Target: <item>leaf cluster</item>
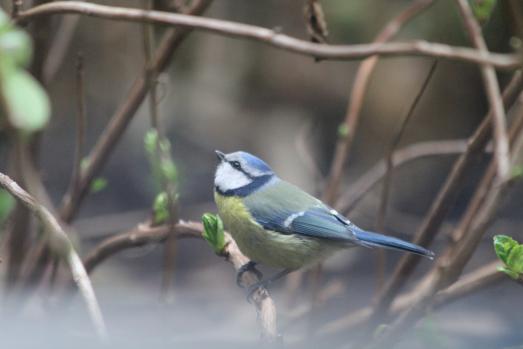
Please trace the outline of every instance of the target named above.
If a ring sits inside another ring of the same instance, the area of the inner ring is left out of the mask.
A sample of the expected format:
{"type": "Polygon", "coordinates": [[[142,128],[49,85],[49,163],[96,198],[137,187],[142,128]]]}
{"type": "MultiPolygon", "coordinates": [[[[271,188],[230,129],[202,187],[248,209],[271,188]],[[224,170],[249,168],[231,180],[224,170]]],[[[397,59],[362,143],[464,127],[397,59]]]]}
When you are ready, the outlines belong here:
{"type": "Polygon", "coordinates": [[[34,132],[42,129],[47,124],[50,114],[50,104],[48,96],[42,86],[25,69],[31,60],[32,52],[32,45],[30,37],[23,31],[15,27],[4,12],[0,9],[0,90],[2,121],[8,121],[9,125],[26,133],[34,132]]]}
{"type": "Polygon", "coordinates": [[[498,257],[503,263],[504,265],[499,267],[498,270],[505,273],[509,276],[514,279],[518,279],[523,272],[523,244],[520,244],[516,241],[510,237],[505,235],[495,235],[494,238],[494,246],[495,252],[498,257]]]}
{"type": "Polygon", "coordinates": [[[203,237],[209,244],[215,253],[219,255],[223,254],[225,246],[225,240],[223,223],[220,217],[216,215],[209,213],[205,213],[202,217],[202,222],[204,226],[203,237]]]}

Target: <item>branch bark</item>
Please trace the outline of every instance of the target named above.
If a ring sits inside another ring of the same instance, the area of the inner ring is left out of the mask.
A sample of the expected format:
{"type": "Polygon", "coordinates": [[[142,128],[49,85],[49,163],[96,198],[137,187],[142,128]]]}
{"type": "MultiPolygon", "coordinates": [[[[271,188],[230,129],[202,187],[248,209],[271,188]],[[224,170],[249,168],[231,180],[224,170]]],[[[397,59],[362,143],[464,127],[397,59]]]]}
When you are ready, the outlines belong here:
{"type": "MultiPolygon", "coordinates": [[[[87,165],[82,171],[80,175],[78,190],[63,199],[60,210],[60,216],[66,222],[70,222],[74,217],[78,209],[89,190],[90,184],[103,167],[108,159],[110,154],[146,96],[148,85],[145,77],[141,74],[134,83],[126,99],[115,112],[105,130],[102,134],[89,155],[87,165]]],[[[190,29],[171,29],[164,34],[155,53],[150,69],[158,73],[166,69],[175,51],[184,40],[190,32],[190,29]]],[[[72,4],[80,12],[91,9],[94,5],[96,10],[100,6],[112,13],[116,8],[79,2],[67,2],[62,4],[68,6],[72,4]]],[[[191,15],[201,14],[210,4],[212,0],[197,0],[188,11],[191,15]]],[[[147,12],[142,10],[131,10],[136,14],[147,12]]],[[[173,14],[164,13],[168,16],[173,14]]]]}
{"type": "Polygon", "coordinates": [[[79,257],[67,235],[60,225],[57,220],[49,211],[49,210],[39,203],[28,193],[24,190],[15,182],[5,174],[0,173],[0,186],[6,190],[37,217],[45,231],[48,235],[49,243],[54,252],[61,256],[70,268],[74,280],[87,306],[91,320],[97,333],[101,338],[105,338],[107,334],[103,318],[92,285],[85,269],[79,257]]]}
{"type": "MultiPolygon", "coordinates": [[[[480,125],[469,139],[467,145],[465,152],[457,159],[451,171],[432,204],[425,218],[414,235],[413,242],[426,247],[430,245],[442,224],[464,181],[470,167],[474,164],[477,157],[483,150],[488,142],[491,128],[491,122],[492,112],[489,112],[485,117],[480,125]]],[[[407,253],[401,258],[392,275],[389,281],[384,288],[375,305],[373,318],[378,319],[386,312],[390,304],[400,291],[421,259],[416,256],[407,253]]],[[[510,82],[505,89],[503,95],[503,101],[507,106],[513,104],[523,84],[523,77],[520,70],[514,74],[510,82]]]]}
{"type": "MultiPolygon", "coordinates": [[[[203,228],[202,223],[181,221],[175,225],[174,231],[169,224],[160,226],[152,227],[147,224],[143,224],[128,232],[119,234],[106,239],[100,243],[88,254],[84,260],[84,265],[89,273],[93,271],[99,264],[111,256],[123,250],[152,243],[164,243],[168,238],[170,234],[174,234],[174,238],[202,238],[203,228]]],[[[277,331],[276,310],[274,303],[268,291],[264,288],[259,288],[252,297],[252,301],[257,311],[261,334],[263,340],[269,342],[277,342],[280,338],[277,331]]],[[[247,263],[249,259],[243,255],[230,235],[226,232],[226,247],[221,255],[238,271],[241,266],[247,263]]],[[[255,273],[248,271],[243,274],[242,283],[247,287],[260,281],[255,273]]]]}
{"type": "MultiPolygon", "coordinates": [[[[428,274],[426,278],[419,283],[414,292],[415,296],[408,309],[404,311],[382,335],[370,342],[368,348],[380,348],[385,345],[389,346],[393,343],[424,314],[426,309],[434,303],[434,295],[439,291],[451,285],[459,276],[475,250],[484,233],[494,217],[500,203],[507,193],[510,186],[511,181],[504,181],[496,176],[496,171],[487,170],[481,183],[489,188],[478,187],[477,193],[485,191],[485,195],[475,195],[473,199],[469,204],[467,210],[474,212],[474,218],[471,222],[470,226],[463,235],[459,242],[451,245],[438,261],[432,272],[428,274]]],[[[523,117],[523,109],[519,109],[512,127],[513,143],[510,166],[520,157],[523,150],[523,135],[521,128],[523,117]]],[[[495,168],[496,158],[492,158],[489,168],[495,168]]],[[[467,212],[463,215],[464,219],[471,214],[467,212]]]]}
{"type": "Polygon", "coordinates": [[[521,58],[515,54],[507,54],[491,53],[486,55],[472,49],[422,41],[388,43],[384,44],[378,43],[355,45],[328,45],[312,43],[294,38],[266,28],[217,19],[203,18],[180,14],[175,14],[159,11],[146,11],[138,9],[100,5],[78,1],[58,1],[36,7],[19,13],[18,20],[23,22],[42,16],[61,14],[79,14],[115,20],[121,20],[137,22],[149,22],[167,25],[198,29],[230,37],[248,39],[265,43],[281,49],[300,54],[323,59],[338,60],[359,59],[377,55],[395,56],[402,55],[420,55],[437,57],[480,64],[490,64],[498,68],[509,69],[515,69],[521,65],[521,58]]]}
{"type": "MultiPolygon", "coordinates": [[[[439,308],[459,299],[484,289],[504,279],[504,275],[498,271],[499,261],[496,260],[466,274],[457,282],[445,289],[437,293],[434,300],[434,307],[439,308]]],[[[319,336],[328,336],[343,331],[345,332],[367,323],[372,314],[373,309],[369,306],[354,312],[344,317],[328,323],[322,326],[318,332],[319,336]]],[[[391,306],[391,314],[397,314],[404,310],[415,300],[416,296],[415,292],[410,292],[395,299],[391,306]]]]}
{"type": "MultiPolygon", "coordinates": [[[[358,123],[365,95],[370,78],[378,61],[379,56],[371,56],[363,61],[360,65],[356,74],[350,95],[346,111],[345,119],[343,124],[346,129],[346,134],[339,136],[323,196],[323,200],[333,206],[337,200],[339,188],[343,174],[345,165],[351,148],[358,123]]],[[[408,21],[429,7],[433,4],[432,0],[419,0],[414,2],[386,25],[384,29],[378,34],[373,43],[375,45],[383,44],[392,39],[408,21]]]]}
{"type": "MultiPolygon", "coordinates": [[[[506,131],[505,111],[502,100],[498,81],[494,67],[492,65],[482,63],[480,69],[486,93],[492,112],[492,118],[495,149],[494,152],[496,159],[498,180],[504,181],[508,180],[510,165],[508,139],[506,131]]],[[[464,22],[467,33],[474,46],[478,49],[480,55],[485,56],[489,54],[488,48],[482,34],[481,28],[475,17],[467,0],[456,0],[461,16],[464,22]]]]}

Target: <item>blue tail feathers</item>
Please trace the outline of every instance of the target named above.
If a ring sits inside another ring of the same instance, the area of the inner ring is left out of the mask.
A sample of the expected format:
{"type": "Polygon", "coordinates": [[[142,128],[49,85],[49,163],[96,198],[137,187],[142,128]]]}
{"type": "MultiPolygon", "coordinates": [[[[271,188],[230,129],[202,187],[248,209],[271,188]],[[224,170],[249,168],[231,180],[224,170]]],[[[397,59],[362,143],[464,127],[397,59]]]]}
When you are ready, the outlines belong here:
{"type": "Polygon", "coordinates": [[[396,238],[362,230],[358,229],[357,230],[353,230],[353,232],[356,237],[361,244],[362,245],[368,247],[375,247],[388,248],[392,249],[405,251],[420,255],[428,258],[433,259],[435,255],[433,252],[415,244],[404,241],[396,238]]]}

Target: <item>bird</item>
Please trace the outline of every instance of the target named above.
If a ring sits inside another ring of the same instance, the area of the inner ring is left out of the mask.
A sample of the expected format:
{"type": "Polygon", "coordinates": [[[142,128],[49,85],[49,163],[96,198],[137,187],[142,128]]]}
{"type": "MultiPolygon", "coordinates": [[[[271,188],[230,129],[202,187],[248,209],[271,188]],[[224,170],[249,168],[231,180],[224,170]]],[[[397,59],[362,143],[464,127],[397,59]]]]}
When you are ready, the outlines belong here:
{"type": "Polygon", "coordinates": [[[337,251],[347,248],[357,246],[372,248],[385,248],[417,254],[431,259],[435,256],[434,252],[412,243],[397,238],[363,230],[329,206],[296,186],[278,177],[269,165],[259,158],[245,151],[237,151],[228,154],[215,150],[218,160],[214,180],[214,197],[219,217],[243,254],[251,260],[238,270],[236,281],[241,287],[241,275],[249,270],[255,272],[261,281],[249,287],[248,295],[261,286],[266,287],[274,281],[296,270],[309,267],[329,257],[337,251]],[[255,268],[257,263],[282,270],[270,278],[262,280],[262,274],[255,268]]]}

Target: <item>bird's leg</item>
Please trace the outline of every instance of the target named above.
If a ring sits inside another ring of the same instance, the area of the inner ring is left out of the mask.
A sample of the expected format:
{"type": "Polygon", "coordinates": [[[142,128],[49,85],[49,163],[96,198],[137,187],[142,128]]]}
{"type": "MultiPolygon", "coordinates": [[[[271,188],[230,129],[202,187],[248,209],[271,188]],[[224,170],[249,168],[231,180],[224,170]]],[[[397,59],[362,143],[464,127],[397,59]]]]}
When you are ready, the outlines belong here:
{"type": "Polygon", "coordinates": [[[262,287],[266,288],[275,281],[279,279],[296,270],[297,269],[285,269],[281,271],[272,276],[267,279],[261,281],[251,285],[248,289],[247,292],[247,299],[250,303],[251,298],[254,293],[258,288],[262,287]]]}
{"type": "Polygon", "coordinates": [[[236,277],[236,282],[238,286],[238,287],[243,288],[245,288],[244,287],[241,282],[242,277],[244,273],[248,271],[253,272],[261,281],[263,278],[263,274],[258,270],[255,267],[257,263],[253,261],[249,261],[240,267],[237,272],[236,277]]]}

